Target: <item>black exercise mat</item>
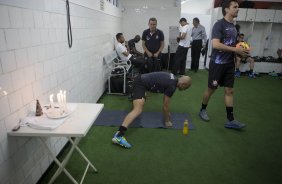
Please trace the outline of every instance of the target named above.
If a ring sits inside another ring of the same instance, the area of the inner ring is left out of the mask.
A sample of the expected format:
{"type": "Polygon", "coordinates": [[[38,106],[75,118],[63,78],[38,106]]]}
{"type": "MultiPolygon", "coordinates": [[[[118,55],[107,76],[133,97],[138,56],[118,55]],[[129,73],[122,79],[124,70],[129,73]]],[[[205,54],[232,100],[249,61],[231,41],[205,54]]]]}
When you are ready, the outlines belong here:
{"type": "MultiPolygon", "coordinates": [[[[164,121],[162,112],[142,112],[142,114],[137,118],[135,120],[130,126],[131,127],[152,128],[165,128],[164,124],[163,123],[164,121]]],[[[123,120],[128,113],[128,111],[114,110],[103,110],[100,114],[96,120],[94,124],[100,126],[119,126],[122,124],[123,120]]],[[[186,113],[171,113],[171,117],[173,124],[173,129],[182,129],[183,127],[183,122],[187,119],[189,123],[189,129],[195,129],[195,127],[192,123],[192,120],[190,116],[186,113]]]]}

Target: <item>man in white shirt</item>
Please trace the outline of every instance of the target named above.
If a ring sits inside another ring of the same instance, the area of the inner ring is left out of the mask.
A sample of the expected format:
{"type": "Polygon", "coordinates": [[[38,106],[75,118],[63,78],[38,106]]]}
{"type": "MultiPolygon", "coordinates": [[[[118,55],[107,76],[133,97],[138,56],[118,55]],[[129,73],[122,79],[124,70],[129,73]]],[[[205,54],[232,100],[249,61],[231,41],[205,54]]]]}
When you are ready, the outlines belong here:
{"type": "Polygon", "coordinates": [[[181,18],[179,22],[180,23],[179,32],[180,32],[178,38],[177,36],[177,41],[179,41],[179,44],[176,53],[174,57],[174,64],[172,69],[172,73],[176,75],[178,74],[178,70],[180,75],[184,75],[185,73],[186,65],[187,53],[190,46],[191,34],[191,29],[187,22],[188,21],[184,18],[181,18]]]}
{"type": "Polygon", "coordinates": [[[116,33],[116,38],[118,42],[115,47],[116,50],[118,55],[122,61],[126,62],[130,60],[132,65],[134,65],[140,69],[140,73],[144,73],[143,72],[145,61],[140,57],[136,57],[129,53],[129,52],[125,46],[123,44],[125,41],[125,39],[122,33],[118,33],[117,35],[116,33]]]}

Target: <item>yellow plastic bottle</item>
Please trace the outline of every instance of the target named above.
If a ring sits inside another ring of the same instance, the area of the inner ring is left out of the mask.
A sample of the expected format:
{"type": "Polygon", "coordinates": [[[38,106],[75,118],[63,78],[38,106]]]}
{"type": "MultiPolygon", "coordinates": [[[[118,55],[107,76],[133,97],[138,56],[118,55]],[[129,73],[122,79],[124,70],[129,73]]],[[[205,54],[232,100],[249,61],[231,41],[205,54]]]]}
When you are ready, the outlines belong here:
{"type": "Polygon", "coordinates": [[[188,125],[188,121],[187,118],[184,122],[183,127],[183,135],[188,135],[189,129],[188,125]]]}

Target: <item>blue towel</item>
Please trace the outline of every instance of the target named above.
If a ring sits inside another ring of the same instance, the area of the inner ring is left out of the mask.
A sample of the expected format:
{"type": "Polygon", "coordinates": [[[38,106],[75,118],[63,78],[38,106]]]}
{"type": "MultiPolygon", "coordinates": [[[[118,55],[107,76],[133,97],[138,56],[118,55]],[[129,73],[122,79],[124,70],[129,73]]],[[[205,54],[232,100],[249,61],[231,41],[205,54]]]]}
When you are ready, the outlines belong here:
{"type": "MultiPolygon", "coordinates": [[[[166,128],[164,125],[163,113],[161,112],[142,112],[142,114],[134,120],[134,122],[129,126],[132,127],[153,128],[166,128]]],[[[100,114],[96,120],[94,124],[100,126],[120,126],[122,123],[125,117],[128,113],[128,111],[114,110],[103,110],[100,114]]],[[[187,119],[189,123],[189,129],[193,130],[196,127],[192,124],[192,120],[190,116],[186,113],[171,113],[171,117],[173,124],[173,129],[182,129],[183,127],[183,122],[187,119]]]]}

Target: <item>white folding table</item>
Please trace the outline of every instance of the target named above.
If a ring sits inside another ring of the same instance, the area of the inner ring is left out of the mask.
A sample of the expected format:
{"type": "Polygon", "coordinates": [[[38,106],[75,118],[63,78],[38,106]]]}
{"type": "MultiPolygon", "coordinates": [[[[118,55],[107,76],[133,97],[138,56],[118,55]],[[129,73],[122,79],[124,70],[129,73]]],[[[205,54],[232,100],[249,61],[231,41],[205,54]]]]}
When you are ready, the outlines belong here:
{"type": "Polygon", "coordinates": [[[53,183],[56,178],[63,172],[68,176],[73,183],[77,184],[82,183],[89,168],[89,166],[92,167],[95,172],[97,172],[97,170],[94,166],[77,146],[81,138],[86,136],[86,135],[96,119],[103,108],[104,104],[80,103],[78,103],[75,111],[71,114],[69,116],[60,126],[53,130],[41,130],[35,129],[28,127],[22,127],[17,131],[9,131],[8,134],[10,136],[22,136],[35,137],[39,137],[43,143],[44,147],[48,153],[54,160],[59,167],[58,169],[49,182],[49,183],[53,183]],[[72,145],[69,151],[61,163],[56,157],[56,156],[48,146],[44,138],[45,137],[66,137],[72,145]],[[81,156],[87,163],[87,165],[82,178],[80,182],[73,178],[71,174],[65,169],[65,167],[71,156],[74,150],[77,150],[81,156]]]}

